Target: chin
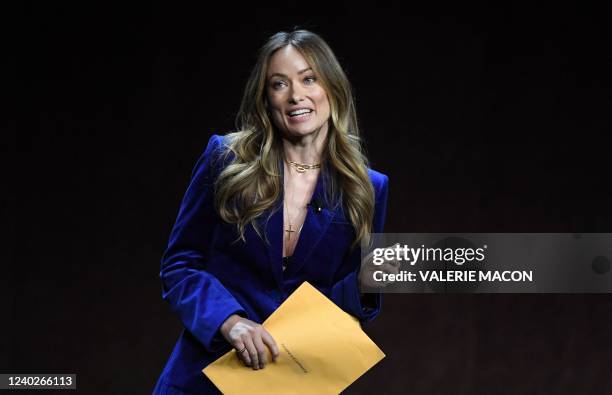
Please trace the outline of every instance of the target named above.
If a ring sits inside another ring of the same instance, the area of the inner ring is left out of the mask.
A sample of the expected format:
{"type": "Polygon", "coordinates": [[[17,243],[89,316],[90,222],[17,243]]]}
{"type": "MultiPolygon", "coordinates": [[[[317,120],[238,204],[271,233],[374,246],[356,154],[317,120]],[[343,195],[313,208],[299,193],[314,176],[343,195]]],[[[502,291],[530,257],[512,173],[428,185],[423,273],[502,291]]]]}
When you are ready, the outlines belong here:
{"type": "Polygon", "coordinates": [[[323,128],[324,125],[312,126],[306,125],[302,125],[297,127],[295,126],[290,126],[286,128],[286,133],[287,133],[292,136],[305,136],[313,134],[319,131],[323,128]]]}
{"type": "Polygon", "coordinates": [[[301,128],[299,129],[291,128],[287,130],[290,135],[301,136],[305,136],[314,133],[318,129],[310,128],[301,128]]]}

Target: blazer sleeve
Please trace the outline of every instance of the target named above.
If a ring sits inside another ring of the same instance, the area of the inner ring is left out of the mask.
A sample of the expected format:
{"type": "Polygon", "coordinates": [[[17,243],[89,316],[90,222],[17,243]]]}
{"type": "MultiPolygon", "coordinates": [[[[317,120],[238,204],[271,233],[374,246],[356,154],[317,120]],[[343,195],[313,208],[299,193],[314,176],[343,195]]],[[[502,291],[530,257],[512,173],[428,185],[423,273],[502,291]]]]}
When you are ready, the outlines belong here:
{"type": "Polygon", "coordinates": [[[207,265],[207,254],[210,249],[215,223],[220,220],[214,209],[214,182],[220,149],[222,144],[222,136],[212,135],[204,152],[197,161],[191,175],[191,180],[182,201],[175,223],[171,232],[168,245],[162,257],[160,275],[162,283],[162,296],[179,316],[185,328],[191,332],[208,351],[214,352],[219,350],[228,343],[219,332],[219,327],[231,314],[238,314],[248,318],[246,311],[216,277],[206,271],[207,265]]]}
{"type": "MultiPolygon", "coordinates": [[[[382,300],[382,293],[375,293],[361,294],[359,290],[358,276],[361,265],[361,252],[360,248],[356,248],[349,254],[348,259],[352,262],[356,262],[356,269],[352,271],[346,276],[332,286],[331,295],[331,300],[335,302],[341,308],[357,318],[362,324],[373,320],[380,312],[382,300]]],[[[372,233],[379,233],[383,232],[386,215],[388,192],[388,177],[385,175],[381,175],[381,184],[375,200],[375,210],[372,233]]]]}

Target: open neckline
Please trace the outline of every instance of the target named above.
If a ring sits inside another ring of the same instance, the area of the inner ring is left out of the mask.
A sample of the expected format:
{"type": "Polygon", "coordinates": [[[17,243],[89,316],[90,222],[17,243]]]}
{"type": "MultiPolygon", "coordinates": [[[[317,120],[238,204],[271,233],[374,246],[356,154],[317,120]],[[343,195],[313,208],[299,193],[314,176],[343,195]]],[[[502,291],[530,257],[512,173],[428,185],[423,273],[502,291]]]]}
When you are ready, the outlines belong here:
{"type": "MultiPolygon", "coordinates": [[[[290,258],[294,256],[300,245],[303,244],[302,239],[302,230],[306,224],[310,215],[309,203],[306,204],[306,212],[304,219],[300,228],[296,235],[297,239],[293,247],[291,256],[282,256],[285,252],[285,225],[284,221],[286,213],[285,206],[286,191],[285,186],[286,181],[285,176],[285,164],[282,160],[282,182],[283,188],[281,197],[282,201],[281,207],[282,213],[282,243],[281,247],[282,251],[281,255],[284,262],[289,260],[285,258],[290,258]]],[[[321,183],[323,182],[323,176],[320,170],[316,178],[309,201],[312,201],[321,187],[321,183]]]]}

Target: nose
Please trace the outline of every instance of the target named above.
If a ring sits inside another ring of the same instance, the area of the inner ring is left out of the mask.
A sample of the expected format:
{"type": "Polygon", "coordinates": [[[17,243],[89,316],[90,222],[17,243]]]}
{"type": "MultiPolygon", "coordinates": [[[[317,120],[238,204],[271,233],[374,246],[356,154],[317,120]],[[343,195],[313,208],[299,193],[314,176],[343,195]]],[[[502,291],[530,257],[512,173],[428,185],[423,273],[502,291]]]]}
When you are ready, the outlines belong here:
{"type": "Polygon", "coordinates": [[[303,93],[299,87],[294,84],[291,89],[290,94],[289,100],[291,104],[296,104],[299,102],[304,100],[304,96],[303,93]]]}

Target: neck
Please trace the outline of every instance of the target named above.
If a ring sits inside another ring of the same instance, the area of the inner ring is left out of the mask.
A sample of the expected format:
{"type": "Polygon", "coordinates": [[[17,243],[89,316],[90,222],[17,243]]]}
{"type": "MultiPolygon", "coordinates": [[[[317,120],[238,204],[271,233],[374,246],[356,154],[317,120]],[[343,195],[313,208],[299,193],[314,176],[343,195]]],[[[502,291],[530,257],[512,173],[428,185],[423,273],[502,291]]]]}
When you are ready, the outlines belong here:
{"type": "Polygon", "coordinates": [[[326,141],[327,135],[327,128],[324,127],[319,130],[306,136],[290,137],[283,137],[283,148],[286,159],[301,164],[317,164],[321,162],[322,156],[326,141]]]}

